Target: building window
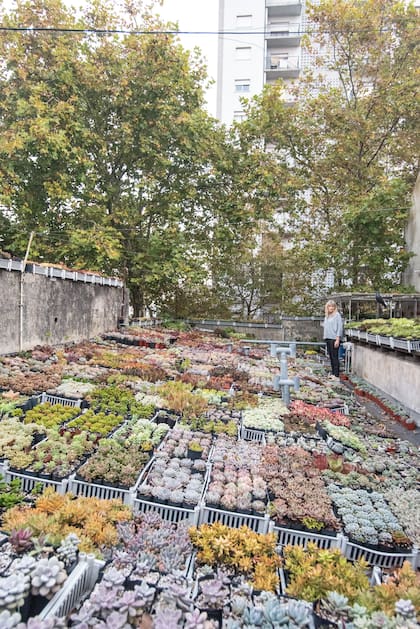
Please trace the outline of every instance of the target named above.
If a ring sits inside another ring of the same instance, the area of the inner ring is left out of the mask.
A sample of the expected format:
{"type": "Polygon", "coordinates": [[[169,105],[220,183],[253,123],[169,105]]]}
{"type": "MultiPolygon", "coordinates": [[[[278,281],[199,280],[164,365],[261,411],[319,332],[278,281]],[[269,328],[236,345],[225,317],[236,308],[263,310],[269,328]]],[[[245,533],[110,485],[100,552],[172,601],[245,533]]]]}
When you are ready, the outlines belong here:
{"type": "Polygon", "coordinates": [[[251,58],[251,47],[236,47],[236,59],[239,60],[250,60],[251,58]]]}
{"type": "Polygon", "coordinates": [[[240,122],[244,120],[245,120],[246,116],[245,112],[241,111],[237,110],[239,111],[234,111],[234,115],[233,117],[234,121],[240,122]]]}
{"type": "Polygon", "coordinates": [[[252,15],[248,15],[242,14],[236,16],[236,24],[238,28],[242,28],[251,27],[252,23],[252,15]]]}
{"type": "Polygon", "coordinates": [[[274,35],[288,35],[290,30],[290,27],[289,22],[282,22],[274,20],[270,22],[269,27],[270,33],[274,35]]]}
{"type": "Polygon", "coordinates": [[[248,79],[238,79],[240,80],[235,80],[235,92],[241,92],[241,93],[250,91],[250,80],[248,79]]]}

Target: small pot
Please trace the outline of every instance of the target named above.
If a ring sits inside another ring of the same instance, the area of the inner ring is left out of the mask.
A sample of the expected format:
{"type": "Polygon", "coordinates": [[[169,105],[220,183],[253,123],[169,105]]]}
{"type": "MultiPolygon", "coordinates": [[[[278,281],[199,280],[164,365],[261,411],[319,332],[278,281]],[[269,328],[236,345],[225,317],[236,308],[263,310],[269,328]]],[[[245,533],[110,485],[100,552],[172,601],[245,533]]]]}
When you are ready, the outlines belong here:
{"type": "Polygon", "coordinates": [[[192,450],[189,448],[188,447],[187,454],[187,458],[191,459],[192,460],[201,459],[202,457],[203,452],[201,449],[200,451],[192,450]]]}
{"type": "Polygon", "coordinates": [[[218,625],[219,629],[222,629],[223,615],[223,610],[221,609],[214,609],[200,608],[200,611],[206,613],[209,620],[212,620],[219,624],[218,625]]]}

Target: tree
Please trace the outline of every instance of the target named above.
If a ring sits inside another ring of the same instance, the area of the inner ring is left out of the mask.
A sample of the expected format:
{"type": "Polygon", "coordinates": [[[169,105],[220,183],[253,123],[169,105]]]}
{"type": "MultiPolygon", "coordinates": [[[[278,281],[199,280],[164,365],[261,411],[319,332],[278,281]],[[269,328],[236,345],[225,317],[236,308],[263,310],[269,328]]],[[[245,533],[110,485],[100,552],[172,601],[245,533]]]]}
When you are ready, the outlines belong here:
{"type": "MultiPolygon", "coordinates": [[[[317,66],[305,75],[291,90],[296,100],[291,108],[285,101],[281,84],[267,87],[249,110],[248,131],[256,137],[261,134],[287,167],[283,177],[287,179],[289,195],[287,229],[290,243],[289,256],[302,271],[308,287],[317,280],[311,269],[335,271],[335,289],[351,286],[355,289],[378,287],[389,288],[398,284],[409,255],[405,248],[404,233],[410,194],[418,169],[418,55],[417,16],[413,7],[394,0],[322,0],[310,10],[314,26],[305,43],[317,59],[317,66]],[[338,86],[331,88],[331,75],[338,86]]],[[[321,281],[317,292],[322,293],[325,287],[321,281]]]]}
{"type": "Polygon", "coordinates": [[[16,11],[3,15],[2,24],[12,27],[23,24],[72,29],[101,29],[101,33],[6,31],[0,42],[3,62],[0,80],[0,168],[5,185],[2,198],[4,219],[9,218],[3,238],[7,247],[22,255],[28,230],[37,231],[32,255],[122,276],[129,286],[136,315],[148,307],[162,308],[180,301],[180,296],[204,283],[213,260],[226,258],[246,237],[255,221],[272,211],[269,160],[259,146],[243,146],[203,110],[203,84],[207,76],[200,58],[185,51],[152,13],[153,3],[127,2],[123,18],[106,0],[98,0],[85,7],[77,20],[58,0],[38,0],[17,5],[16,11]],[[128,32],[115,34],[108,31],[118,29],[128,32]]]}

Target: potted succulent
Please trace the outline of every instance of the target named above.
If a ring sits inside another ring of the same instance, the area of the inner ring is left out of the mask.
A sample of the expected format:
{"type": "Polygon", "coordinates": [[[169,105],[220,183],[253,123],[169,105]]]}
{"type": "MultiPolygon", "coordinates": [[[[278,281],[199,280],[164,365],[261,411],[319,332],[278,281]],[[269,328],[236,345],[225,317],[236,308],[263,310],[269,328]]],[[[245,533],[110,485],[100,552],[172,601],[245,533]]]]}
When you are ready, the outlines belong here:
{"type": "Polygon", "coordinates": [[[203,448],[199,442],[193,440],[188,443],[187,456],[191,459],[198,459],[202,457],[203,449],[203,448]]]}

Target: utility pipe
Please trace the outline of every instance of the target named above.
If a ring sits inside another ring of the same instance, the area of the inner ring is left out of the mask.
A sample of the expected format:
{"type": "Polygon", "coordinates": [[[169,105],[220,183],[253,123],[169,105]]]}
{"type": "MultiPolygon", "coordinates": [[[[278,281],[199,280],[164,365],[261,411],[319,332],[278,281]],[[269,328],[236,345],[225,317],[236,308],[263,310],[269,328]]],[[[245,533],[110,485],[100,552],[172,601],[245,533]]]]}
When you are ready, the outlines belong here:
{"type": "Polygon", "coordinates": [[[25,271],[30,249],[31,244],[35,233],[31,231],[21,271],[20,284],[20,289],[19,312],[19,351],[21,352],[23,349],[23,319],[24,297],[24,277],[25,271]]]}

